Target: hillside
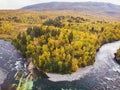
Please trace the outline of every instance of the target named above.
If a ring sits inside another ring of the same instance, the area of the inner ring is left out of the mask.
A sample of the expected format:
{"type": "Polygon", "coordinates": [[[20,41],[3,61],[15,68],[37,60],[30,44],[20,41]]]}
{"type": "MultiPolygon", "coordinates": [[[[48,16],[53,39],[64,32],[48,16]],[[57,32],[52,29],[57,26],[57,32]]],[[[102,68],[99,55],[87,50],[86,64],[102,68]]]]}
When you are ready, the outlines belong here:
{"type": "Polygon", "coordinates": [[[74,11],[87,14],[98,15],[104,15],[116,17],[119,17],[120,13],[120,6],[118,5],[116,5],[108,3],[91,2],[78,2],[74,3],[66,2],[52,2],[48,3],[44,3],[32,5],[21,8],[22,10],[26,10],[41,11],[74,11]]]}

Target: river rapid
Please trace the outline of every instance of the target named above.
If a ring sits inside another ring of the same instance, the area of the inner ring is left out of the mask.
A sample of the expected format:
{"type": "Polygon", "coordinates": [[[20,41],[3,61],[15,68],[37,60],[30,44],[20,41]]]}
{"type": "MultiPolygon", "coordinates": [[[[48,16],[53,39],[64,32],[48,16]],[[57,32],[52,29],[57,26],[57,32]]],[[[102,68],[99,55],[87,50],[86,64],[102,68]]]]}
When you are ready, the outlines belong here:
{"type": "MultiPolygon", "coordinates": [[[[94,65],[79,69],[77,72],[70,74],[66,74],[66,75],[47,73],[47,75],[51,78],[47,79],[43,79],[39,78],[35,83],[34,81],[33,90],[120,90],[120,65],[117,64],[114,59],[114,54],[120,46],[120,41],[115,41],[115,42],[102,45],[98,52],[97,52],[94,65]]],[[[0,83],[1,85],[9,73],[11,76],[10,72],[16,71],[20,69],[24,69],[23,65],[25,60],[22,56],[15,48],[11,43],[3,40],[0,40],[0,83]]]]}
{"type": "Polygon", "coordinates": [[[24,65],[25,59],[15,48],[10,42],[2,40],[0,40],[0,87],[2,83],[5,82],[4,87],[7,87],[10,83],[14,83],[14,77],[15,73],[19,70],[24,69],[24,65]],[[7,81],[3,81],[7,78],[9,79],[7,81]]]}

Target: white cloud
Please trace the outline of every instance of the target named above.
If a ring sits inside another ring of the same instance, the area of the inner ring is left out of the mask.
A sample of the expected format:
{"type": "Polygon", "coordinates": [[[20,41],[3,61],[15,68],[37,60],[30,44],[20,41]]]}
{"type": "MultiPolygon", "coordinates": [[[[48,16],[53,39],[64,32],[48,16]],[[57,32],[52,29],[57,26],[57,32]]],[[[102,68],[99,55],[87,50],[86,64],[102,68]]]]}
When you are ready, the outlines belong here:
{"type": "Polygon", "coordinates": [[[120,0],[0,0],[0,9],[17,9],[22,7],[25,6],[33,4],[41,3],[46,2],[50,2],[54,1],[59,2],[79,2],[83,1],[81,2],[89,1],[102,2],[109,2],[115,4],[119,4],[120,6],[120,0]]]}

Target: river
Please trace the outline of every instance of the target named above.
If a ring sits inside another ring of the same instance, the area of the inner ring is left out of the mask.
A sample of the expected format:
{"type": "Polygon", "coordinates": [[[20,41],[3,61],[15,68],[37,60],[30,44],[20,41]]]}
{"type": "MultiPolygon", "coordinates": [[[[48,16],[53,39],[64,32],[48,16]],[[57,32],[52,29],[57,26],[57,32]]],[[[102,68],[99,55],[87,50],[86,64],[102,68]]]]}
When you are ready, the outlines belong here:
{"type": "Polygon", "coordinates": [[[10,42],[2,40],[0,40],[0,87],[1,85],[7,77],[9,79],[5,81],[5,86],[4,87],[8,86],[8,84],[13,82],[14,80],[14,75],[18,69],[19,70],[24,69],[23,65],[25,61],[25,59],[15,48],[10,42]]]}
{"type": "MultiPolygon", "coordinates": [[[[96,55],[95,61],[94,65],[79,69],[78,71],[70,75],[70,74],[63,75],[59,74],[46,73],[51,78],[47,79],[39,79],[35,82],[34,83],[33,90],[120,90],[120,65],[117,64],[114,59],[114,54],[120,46],[120,41],[116,41],[116,42],[105,44],[100,48],[96,55]]],[[[12,71],[23,68],[22,64],[24,60],[24,58],[17,51],[11,44],[12,43],[2,40],[0,40],[0,84],[4,82],[3,81],[6,77],[7,74],[12,71]]]]}

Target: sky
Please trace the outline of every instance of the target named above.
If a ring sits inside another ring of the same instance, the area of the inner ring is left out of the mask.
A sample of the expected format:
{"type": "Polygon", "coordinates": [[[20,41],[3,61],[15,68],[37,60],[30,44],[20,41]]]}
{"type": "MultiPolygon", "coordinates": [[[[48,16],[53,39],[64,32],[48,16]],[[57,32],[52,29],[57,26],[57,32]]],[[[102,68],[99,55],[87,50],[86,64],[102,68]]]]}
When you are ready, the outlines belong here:
{"type": "Polygon", "coordinates": [[[115,4],[120,5],[120,0],[0,0],[0,9],[18,9],[25,6],[35,4],[41,3],[52,2],[84,2],[88,1],[99,2],[104,2],[111,3],[115,4]]]}

